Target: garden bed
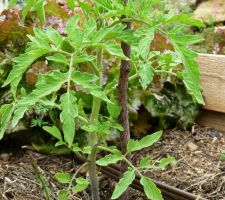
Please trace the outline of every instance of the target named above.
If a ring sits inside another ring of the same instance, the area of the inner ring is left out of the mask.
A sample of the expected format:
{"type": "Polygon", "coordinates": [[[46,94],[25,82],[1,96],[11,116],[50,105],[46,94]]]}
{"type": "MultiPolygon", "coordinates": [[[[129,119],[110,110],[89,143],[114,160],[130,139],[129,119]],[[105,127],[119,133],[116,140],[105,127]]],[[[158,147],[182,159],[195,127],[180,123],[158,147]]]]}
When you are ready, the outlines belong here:
{"type": "MultiPolygon", "coordinates": [[[[221,160],[221,150],[225,149],[225,136],[221,133],[211,129],[193,126],[192,131],[178,131],[176,130],[166,131],[162,139],[151,148],[139,153],[138,151],[132,158],[135,163],[145,155],[157,160],[166,156],[174,156],[178,161],[177,165],[173,168],[170,167],[160,173],[146,172],[150,177],[181,189],[184,189],[190,192],[210,200],[225,199],[225,162],[221,160]]],[[[28,200],[29,199],[44,199],[42,188],[35,178],[35,171],[31,164],[34,158],[37,162],[40,173],[44,175],[48,181],[52,192],[52,197],[56,198],[56,192],[63,187],[55,181],[53,177],[55,173],[60,171],[69,172],[73,172],[78,168],[80,164],[70,156],[48,156],[37,153],[32,150],[26,148],[24,149],[5,154],[1,152],[0,165],[0,195],[0,199],[28,200]]],[[[108,200],[112,192],[115,182],[104,175],[100,174],[101,199],[108,200]]],[[[90,199],[90,194],[88,190],[80,194],[72,197],[71,200],[76,199],[81,199],[86,200],[90,199]]],[[[145,200],[145,196],[133,190],[131,192],[131,199],[145,200]]],[[[81,173],[86,174],[85,168],[81,173]]]]}

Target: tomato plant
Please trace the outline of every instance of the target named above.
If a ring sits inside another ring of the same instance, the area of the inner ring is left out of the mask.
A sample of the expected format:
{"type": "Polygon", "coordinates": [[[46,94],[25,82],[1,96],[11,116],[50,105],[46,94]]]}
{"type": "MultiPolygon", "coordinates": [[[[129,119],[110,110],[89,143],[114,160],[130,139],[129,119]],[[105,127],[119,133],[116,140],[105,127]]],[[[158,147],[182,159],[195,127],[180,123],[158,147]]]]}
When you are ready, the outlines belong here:
{"type": "MultiPolygon", "coordinates": [[[[68,199],[70,192],[79,192],[87,188],[90,180],[92,198],[96,200],[100,199],[99,194],[97,171],[96,165],[105,166],[122,161],[126,163],[124,168],[126,171],[116,186],[111,199],[117,199],[124,193],[135,178],[136,173],[141,176],[140,182],[148,199],[161,200],[162,196],[160,191],[149,177],[144,176],[143,170],[153,168],[152,163],[148,158],[144,158],[137,167],[129,161],[129,154],[143,149],[152,145],[161,138],[162,130],[138,140],[129,139],[129,127],[127,101],[127,90],[137,87],[147,91],[156,74],[168,74],[182,80],[188,92],[196,103],[204,104],[200,86],[198,65],[196,61],[197,54],[188,48],[188,45],[202,41],[201,37],[185,34],[185,27],[190,26],[204,27],[203,23],[199,20],[194,19],[191,14],[175,14],[169,11],[165,13],[162,9],[166,2],[161,0],[96,0],[92,1],[68,0],[68,6],[75,13],[66,23],[66,34],[60,34],[55,28],[34,28],[34,35],[27,35],[30,41],[24,53],[13,59],[14,65],[2,87],[9,86],[13,97],[13,102],[0,106],[0,139],[10,123],[14,128],[29,109],[38,104],[59,111],[59,119],[52,121],[49,126],[43,126],[43,129],[58,140],[55,146],[65,146],[75,153],[80,153],[88,157],[89,180],[82,177],[75,177],[75,186],[59,191],[59,199],[68,199]],[[25,92],[20,83],[24,75],[36,61],[48,63],[50,67],[37,75],[32,83],[36,85],[25,92]],[[167,63],[162,65],[157,58],[166,54],[149,48],[157,33],[166,36],[173,46],[167,53],[171,59],[163,59],[167,63]],[[111,136],[114,132],[121,132],[122,138],[122,151],[116,147],[107,145],[107,138],[111,136]],[[116,59],[113,66],[107,66],[116,71],[112,77],[107,76],[105,61],[112,59],[116,59]],[[86,137],[86,142],[81,142],[77,136],[80,129],[86,137]],[[100,151],[107,152],[106,156],[101,157],[100,151]],[[129,81],[136,80],[135,84],[129,86],[129,81]],[[105,104],[106,110],[100,113],[105,104]],[[121,61],[120,68],[117,61],[121,61]]],[[[29,10],[34,10],[41,23],[45,24],[45,0],[25,0],[21,19],[25,20],[29,10]]],[[[55,176],[59,182],[70,184],[74,181],[69,174],[59,173],[55,176]]],[[[161,161],[158,167],[165,166],[174,160],[170,157],[161,161]]],[[[11,0],[10,6],[14,5],[18,0],[11,0]]]]}

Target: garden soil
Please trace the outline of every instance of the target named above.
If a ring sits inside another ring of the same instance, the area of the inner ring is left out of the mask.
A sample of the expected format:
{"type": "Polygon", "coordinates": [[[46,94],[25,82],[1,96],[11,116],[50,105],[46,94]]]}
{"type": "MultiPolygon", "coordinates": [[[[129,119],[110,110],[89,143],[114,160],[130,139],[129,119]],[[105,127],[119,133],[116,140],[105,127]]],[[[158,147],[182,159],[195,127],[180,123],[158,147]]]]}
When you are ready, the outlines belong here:
{"type": "MultiPolygon", "coordinates": [[[[132,157],[133,163],[138,163],[142,157],[147,156],[154,160],[159,161],[162,157],[172,156],[176,158],[177,162],[176,166],[170,166],[162,171],[146,171],[146,174],[155,179],[168,184],[195,194],[210,200],[225,200],[225,161],[221,152],[225,147],[225,134],[216,131],[205,127],[199,127],[195,125],[190,131],[167,130],[164,134],[163,138],[152,147],[136,153],[132,157]]],[[[37,180],[37,175],[46,181],[46,184],[51,191],[51,198],[56,199],[58,189],[65,189],[69,186],[57,183],[54,179],[55,172],[68,172],[72,174],[79,168],[80,164],[71,156],[63,156],[43,155],[36,152],[29,147],[23,146],[22,148],[11,152],[0,152],[0,200],[44,200],[42,183],[37,180]]],[[[101,174],[99,174],[102,200],[109,200],[116,182],[101,174]]],[[[91,200],[89,189],[81,194],[72,194],[69,200],[91,200]]],[[[144,195],[132,189],[130,199],[141,200],[146,200],[144,195]]],[[[87,169],[84,168],[81,172],[81,175],[87,175],[87,169]]]]}

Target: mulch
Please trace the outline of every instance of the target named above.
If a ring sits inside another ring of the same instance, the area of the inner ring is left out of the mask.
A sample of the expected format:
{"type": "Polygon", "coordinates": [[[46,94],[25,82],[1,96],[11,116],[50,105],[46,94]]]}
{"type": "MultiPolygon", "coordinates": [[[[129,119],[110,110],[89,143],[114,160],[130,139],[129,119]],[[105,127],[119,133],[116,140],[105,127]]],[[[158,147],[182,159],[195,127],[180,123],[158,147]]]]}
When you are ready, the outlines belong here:
{"type": "MultiPolygon", "coordinates": [[[[203,127],[199,127],[195,125],[191,131],[168,130],[164,134],[163,138],[152,147],[136,153],[132,157],[133,163],[138,163],[142,157],[147,156],[154,160],[159,160],[164,157],[171,156],[176,157],[177,163],[174,167],[169,167],[162,171],[146,171],[146,174],[155,179],[173,186],[183,189],[210,200],[225,200],[225,162],[221,158],[221,152],[225,147],[225,136],[221,133],[211,129],[203,127]]],[[[63,156],[43,155],[36,152],[29,148],[23,148],[17,151],[13,151],[9,153],[4,153],[0,152],[0,200],[44,200],[43,189],[36,178],[37,172],[32,165],[38,166],[38,174],[46,179],[51,191],[51,198],[56,199],[58,190],[69,187],[56,182],[53,175],[58,172],[70,172],[72,175],[81,165],[71,156],[63,156]]],[[[116,182],[99,173],[101,192],[101,199],[105,200],[109,200],[116,182]]],[[[82,193],[70,195],[70,200],[91,200],[89,189],[82,193]]],[[[142,200],[147,199],[141,194],[133,190],[131,192],[131,199],[142,200]]],[[[86,168],[80,172],[84,175],[88,175],[86,168]]]]}

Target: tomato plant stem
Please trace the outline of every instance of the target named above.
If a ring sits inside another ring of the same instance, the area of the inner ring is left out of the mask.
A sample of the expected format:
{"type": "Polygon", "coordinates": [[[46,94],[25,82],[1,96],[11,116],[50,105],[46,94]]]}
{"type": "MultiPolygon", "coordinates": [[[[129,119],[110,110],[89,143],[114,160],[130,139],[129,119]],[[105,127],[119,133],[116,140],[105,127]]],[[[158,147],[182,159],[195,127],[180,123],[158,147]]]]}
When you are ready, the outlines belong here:
{"type": "MultiPolygon", "coordinates": [[[[95,132],[90,132],[89,135],[88,142],[89,140],[89,145],[92,146],[92,150],[91,153],[88,158],[89,158],[89,163],[88,167],[90,179],[91,187],[91,191],[93,200],[100,200],[99,191],[99,185],[98,181],[96,163],[95,165],[96,159],[97,150],[96,146],[98,142],[97,133],[95,132]]],[[[101,105],[101,99],[94,97],[93,100],[92,111],[90,117],[90,123],[95,123],[95,119],[96,121],[98,118],[101,105]]],[[[102,49],[98,48],[100,49],[97,49],[97,61],[96,63],[97,67],[101,67],[102,63],[102,49]]],[[[99,84],[101,84],[101,75],[100,77],[99,84]]]]}

